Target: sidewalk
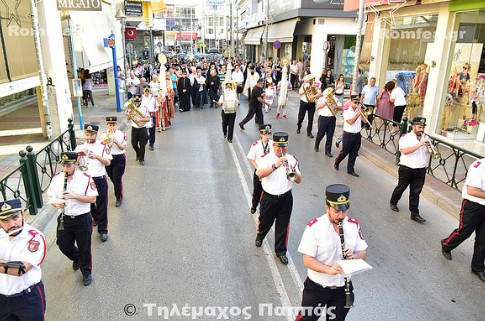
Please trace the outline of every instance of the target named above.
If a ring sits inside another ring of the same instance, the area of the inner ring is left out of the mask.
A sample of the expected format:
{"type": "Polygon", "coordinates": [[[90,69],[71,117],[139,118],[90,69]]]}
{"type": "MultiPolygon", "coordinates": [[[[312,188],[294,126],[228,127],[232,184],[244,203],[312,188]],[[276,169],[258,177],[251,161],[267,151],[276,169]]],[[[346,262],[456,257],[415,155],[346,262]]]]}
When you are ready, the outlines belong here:
{"type": "MultiPolygon", "coordinates": [[[[425,184],[422,195],[426,198],[451,215],[458,218],[461,201],[461,193],[441,182],[431,176],[427,175],[425,184]]],[[[120,119],[124,119],[124,112],[116,113],[116,101],[115,96],[108,96],[107,89],[95,89],[93,93],[96,107],[82,107],[83,124],[89,123],[99,125],[101,130],[105,130],[105,116],[116,116],[120,119]]],[[[25,148],[28,145],[33,145],[36,151],[37,150],[48,143],[35,136],[35,139],[30,135],[13,136],[8,139],[0,139],[0,150],[10,147],[14,144],[21,147],[10,155],[4,157],[0,155],[0,173],[5,173],[5,169],[17,166],[18,162],[18,151],[25,148]]],[[[397,183],[397,167],[395,164],[395,156],[378,147],[378,146],[364,139],[363,138],[360,155],[370,161],[383,170],[396,177],[396,185],[397,183]]],[[[28,221],[38,228],[43,229],[49,221],[56,213],[51,206],[44,206],[35,217],[28,218],[28,221]]],[[[73,101],[73,106],[74,122],[77,138],[82,141],[83,137],[83,132],[80,128],[77,106],[77,101],[73,101]]],[[[7,121],[12,121],[12,117],[24,117],[25,111],[16,111],[0,118],[0,124],[5,122],[7,116],[7,121]]],[[[289,91],[289,103],[294,104],[298,97],[296,91],[289,91]]],[[[35,116],[29,116],[29,121],[34,122],[35,116]]],[[[342,122],[337,121],[337,127],[342,127],[342,122]]],[[[341,129],[336,131],[336,134],[341,132],[341,129]]]]}

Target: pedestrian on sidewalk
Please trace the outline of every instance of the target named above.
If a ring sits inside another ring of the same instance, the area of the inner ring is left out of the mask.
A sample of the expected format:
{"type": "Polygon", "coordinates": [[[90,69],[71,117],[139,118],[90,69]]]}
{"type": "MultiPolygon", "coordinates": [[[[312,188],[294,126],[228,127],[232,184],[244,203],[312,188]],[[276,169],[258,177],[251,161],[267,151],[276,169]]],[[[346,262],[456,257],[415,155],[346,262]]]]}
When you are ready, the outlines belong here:
{"type": "Polygon", "coordinates": [[[84,69],[84,73],[82,81],[83,95],[83,100],[85,107],[88,107],[89,100],[91,103],[93,108],[96,107],[94,103],[93,96],[93,91],[92,93],[93,87],[92,76],[87,68],[85,71],[84,69]]]}
{"type": "Polygon", "coordinates": [[[275,251],[276,255],[282,264],[287,265],[289,260],[286,255],[290,221],[293,205],[292,187],[293,183],[300,184],[302,178],[297,159],[293,156],[287,153],[288,139],[288,134],[284,132],[275,132],[273,135],[273,153],[268,154],[261,158],[257,164],[258,168],[256,172],[261,181],[263,192],[260,203],[260,213],[258,229],[255,245],[259,248],[274,223],[275,225],[275,251]]]}
{"type": "Polygon", "coordinates": [[[364,239],[358,220],[347,216],[349,205],[350,188],[342,184],[328,185],[325,192],[326,196],[325,215],[310,221],[304,231],[298,250],[303,256],[303,265],[308,268],[308,275],[304,283],[304,288],[302,298],[302,310],[297,317],[298,321],[318,321],[321,315],[327,313],[327,319],[334,320],[345,320],[350,308],[347,303],[353,304],[354,298],[353,287],[349,277],[345,276],[342,267],[336,262],[340,260],[366,259],[366,250],[368,246],[364,239]],[[326,309],[317,309],[325,306],[326,309]],[[330,314],[335,317],[330,318],[330,314]]]}
{"type": "Polygon", "coordinates": [[[0,202],[0,314],[0,320],[45,320],[45,310],[46,304],[44,286],[41,280],[41,265],[45,258],[46,244],[44,236],[40,231],[25,222],[24,213],[20,199],[13,199],[0,202]]]}
{"type": "Polygon", "coordinates": [[[102,141],[106,144],[109,149],[109,152],[112,156],[111,164],[105,167],[107,174],[114,186],[114,191],[116,199],[115,207],[121,206],[123,198],[122,182],[122,178],[125,171],[126,163],[126,154],[127,138],[125,133],[117,129],[117,116],[110,116],[106,117],[106,121],[108,129],[102,133],[101,137],[102,141]]]}
{"type": "Polygon", "coordinates": [[[314,82],[316,75],[310,74],[303,79],[303,83],[299,90],[299,95],[301,95],[298,116],[297,129],[296,133],[300,134],[302,123],[304,119],[306,114],[308,113],[307,136],[314,139],[314,135],[312,133],[313,121],[315,110],[315,101],[322,96],[322,94],[319,89],[314,82]]]}
{"type": "Polygon", "coordinates": [[[239,123],[239,127],[244,131],[244,125],[252,119],[256,115],[255,119],[257,124],[264,124],[264,117],[262,111],[262,105],[269,105],[264,99],[265,96],[263,87],[264,83],[264,79],[260,78],[252,90],[251,97],[249,104],[248,112],[245,118],[239,123]]]}
{"type": "Polygon", "coordinates": [[[426,118],[422,117],[417,117],[412,120],[413,128],[411,132],[402,136],[399,141],[399,150],[401,154],[399,163],[398,178],[398,183],[393,192],[390,201],[390,206],[393,211],[399,212],[397,205],[407,187],[410,186],[409,197],[409,209],[411,213],[411,219],[422,224],[427,221],[419,215],[419,202],[420,194],[425,183],[426,169],[428,163],[429,157],[428,145],[431,143],[428,138],[424,133],[424,129],[426,125],[426,118]]]}
{"type": "Polygon", "coordinates": [[[355,177],[360,177],[354,170],[356,160],[361,144],[361,122],[367,123],[366,121],[362,116],[362,106],[357,95],[351,96],[352,106],[343,112],[344,123],[343,130],[343,147],[336,159],[334,165],[335,170],[339,170],[339,164],[349,155],[347,166],[347,173],[355,177]]]}
{"type": "Polygon", "coordinates": [[[89,175],[78,168],[78,154],[75,152],[63,152],[61,155],[62,172],[54,176],[46,193],[49,198],[49,203],[54,207],[60,210],[60,214],[57,220],[58,224],[57,229],[57,244],[61,252],[71,260],[73,269],[76,271],[80,269],[83,276],[83,284],[87,287],[92,281],[92,268],[91,239],[93,223],[90,211],[91,204],[96,202],[96,198],[98,194],[97,188],[95,183],[89,175]]]}
{"type": "Polygon", "coordinates": [[[326,136],[325,151],[325,155],[329,157],[333,157],[332,152],[331,154],[332,143],[336,125],[336,115],[338,111],[342,109],[339,101],[334,99],[330,98],[334,90],[329,86],[324,92],[322,97],[319,98],[316,104],[316,108],[318,112],[318,129],[314,148],[315,152],[319,152],[320,143],[324,136],[326,136]]]}
{"type": "Polygon", "coordinates": [[[90,175],[96,186],[98,193],[95,204],[91,204],[91,214],[94,220],[97,224],[98,232],[102,241],[107,241],[108,237],[108,187],[105,167],[111,164],[112,157],[105,143],[97,139],[97,137],[99,126],[91,124],[84,124],[84,132],[86,141],[77,145],[75,152],[78,152],[83,161],[86,173],[90,175]]]}
{"type": "Polygon", "coordinates": [[[464,241],[470,237],[473,232],[475,232],[475,238],[474,249],[471,264],[471,271],[478,276],[481,281],[485,283],[484,259],[485,261],[485,167],[485,157],[472,163],[468,170],[465,183],[462,190],[462,195],[463,199],[460,214],[460,220],[459,227],[452,232],[447,238],[441,240],[442,252],[446,259],[452,260],[451,251],[457,247],[464,241]]]}
{"type": "Polygon", "coordinates": [[[272,128],[271,124],[263,124],[259,126],[259,134],[261,139],[253,143],[247,155],[247,157],[252,166],[254,167],[253,184],[252,205],[250,210],[251,214],[254,214],[260,201],[263,190],[260,179],[256,173],[258,167],[258,163],[262,157],[273,152],[273,142],[271,138],[272,128]]]}
{"type": "Polygon", "coordinates": [[[147,130],[146,123],[150,121],[150,116],[147,108],[141,105],[142,100],[140,95],[135,95],[132,101],[141,116],[136,122],[127,115],[127,119],[131,121],[132,130],[131,133],[131,143],[136,155],[136,161],[140,161],[140,165],[144,166],[145,162],[145,150],[148,139],[148,135],[147,130]]]}

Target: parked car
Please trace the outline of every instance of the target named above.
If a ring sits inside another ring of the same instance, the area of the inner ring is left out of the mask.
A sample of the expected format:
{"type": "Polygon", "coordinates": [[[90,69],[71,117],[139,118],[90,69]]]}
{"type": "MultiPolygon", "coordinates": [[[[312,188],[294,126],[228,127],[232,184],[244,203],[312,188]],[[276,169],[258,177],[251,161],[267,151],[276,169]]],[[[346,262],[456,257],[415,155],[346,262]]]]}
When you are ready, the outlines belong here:
{"type": "Polygon", "coordinates": [[[216,48],[210,48],[207,52],[210,54],[219,54],[219,50],[216,48]]]}
{"type": "Polygon", "coordinates": [[[182,60],[187,60],[188,57],[186,53],[177,53],[177,57],[179,60],[184,59],[182,60]]]}

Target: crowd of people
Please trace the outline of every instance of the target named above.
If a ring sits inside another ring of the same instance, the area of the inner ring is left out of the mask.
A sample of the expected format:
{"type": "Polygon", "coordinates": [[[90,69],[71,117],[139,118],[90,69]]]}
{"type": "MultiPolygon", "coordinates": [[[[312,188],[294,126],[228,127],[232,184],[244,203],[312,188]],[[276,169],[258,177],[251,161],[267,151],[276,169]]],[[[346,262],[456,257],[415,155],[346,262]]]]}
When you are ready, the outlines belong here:
{"type": "MultiPolygon", "coordinates": [[[[302,173],[298,159],[288,152],[290,134],[282,131],[273,132],[274,126],[264,119],[276,100],[278,107],[273,119],[286,118],[287,91],[298,89],[299,105],[296,134],[305,129],[308,139],[313,139],[313,117],[318,112],[318,126],[314,148],[319,153],[320,143],[326,135],[325,156],[333,158],[332,149],[337,117],[343,113],[343,134],[336,142],[337,148],[342,147],[335,159],[334,169],[339,171],[341,162],[348,156],[347,173],[354,177],[360,177],[355,171],[356,160],[361,144],[361,130],[374,120],[364,115],[365,108],[371,108],[380,116],[391,120],[389,106],[393,105],[393,120],[399,122],[406,103],[394,82],[386,83],[383,90],[378,89],[374,77],[365,85],[360,71],[355,95],[345,99],[345,81],[342,75],[335,77],[330,70],[323,70],[319,80],[301,62],[293,61],[292,65],[278,59],[252,63],[238,58],[214,60],[203,58],[197,61],[171,60],[161,65],[135,66],[125,74],[120,68],[129,99],[125,106],[126,116],[131,126],[131,143],[140,166],[145,164],[145,148],[154,149],[156,134],[171,127],[177,107],[180,112],[221,107],[222,132],[225,139],[232,144],[236,111],[243,95],[248,98],[248,114],[239,124],[240,130],[254,117],[259,129],[260,139],[252,144],[247,157],[254,169],[252,203],[250,211],[253,215],[260,209],[255,246],[261,247],[271,227],[275,225],[275,255],[283,265],[288,264],[288,236],[293,204],[292,187],[302,183],[302,173]]],[[[127,134],[118,129],[120,118],[108,115],[104,132],[96,124],[84,125],[85,142],[71,152],[63,152],[60,156],[62,171],[55,176],[47,192],[50,204],[59,210],[57,240],[60,251],[72,262],[72,269],[81,271],[83,284],[88,287],[92,282],[91,233],[95,225],[102,243],[108,241],[108,177],[113,184],[117,208],[123,204],[123,187],[122,180],[126,165],[127,134]]],[[[354,299],[352,281],[336,261],[346,259],[365,259],[367,246],[358,221],[347,216],[350,200],[350,188],[342,184],[331,184],[325,190],[325,214],[309,222],[298,248],[309,276],[305,279],[302,303],[305,313],[301,312],[296,320],[317,320],[321,316],[314,310],[325,305],[341,320],[345,319],[354,299]]],[[[24,312],[33,319],[41,319],[45,311],[45,301],[39,267],[45,257],[45,241],[41,232],[24,223],[23,211],[19,200],[5,200],[0,206],[0,320],[14,316],[22,320],[24,312]],[[1,309],[10,298],[32,297],[33,304],[26,311],[20,298],[8,311],[1,309]]],[[[472,164],[473,177],[467,178],[464,189],[460,227],[441,243],[443,255],[451,261],[451,251],[475,231],[477,235],[471,269],[484,283],[485,221],[483,217],[485,202],[485,158],[472,164]]],[[[390,198],[390,209],[398,213],[397,204],[406,189],[410,186],[409,205],[412,220],[423,224],[426,220],[419,214],[419,196],[425,182],[425,168],[429,157],[431,140],[424,133],[426,118],[417,117],[412,120],[413,130],[399,139],[399,148],[402,154],[399,165],[399,181],[390,198]]],[[[87,93],[86,99],[92,102],[92,94],[87,93]]]]}

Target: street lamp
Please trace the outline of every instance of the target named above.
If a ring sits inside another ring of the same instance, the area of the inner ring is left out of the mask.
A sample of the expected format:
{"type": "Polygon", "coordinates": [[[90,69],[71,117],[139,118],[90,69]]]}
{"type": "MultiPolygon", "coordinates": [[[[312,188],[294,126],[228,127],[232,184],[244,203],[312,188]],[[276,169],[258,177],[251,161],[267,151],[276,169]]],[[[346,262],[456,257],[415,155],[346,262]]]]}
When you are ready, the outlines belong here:
{"type": "MultiPolygon", "coordinates": [[[[116,12],[115,18],[120,21],[122,29],[121,30],[122,37],[123,57],[123,65],[122,72],[124,68],[124,74],[124,88],[124,99],[125,101],[127,97],[126,82],[126,73],[127,73],[126,69],[127,65],[126,60],[125,37],[126,21],[126,16],[122,9],[118,9],[117,14],[116,12]]],[[[117,72],[117,70],[114,71],[117,72]]]]}

